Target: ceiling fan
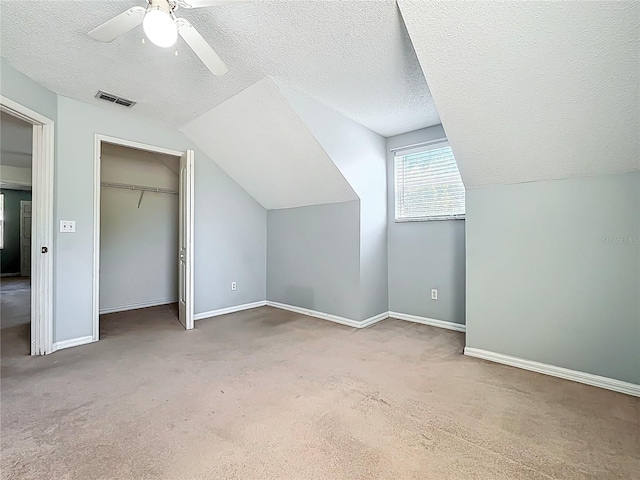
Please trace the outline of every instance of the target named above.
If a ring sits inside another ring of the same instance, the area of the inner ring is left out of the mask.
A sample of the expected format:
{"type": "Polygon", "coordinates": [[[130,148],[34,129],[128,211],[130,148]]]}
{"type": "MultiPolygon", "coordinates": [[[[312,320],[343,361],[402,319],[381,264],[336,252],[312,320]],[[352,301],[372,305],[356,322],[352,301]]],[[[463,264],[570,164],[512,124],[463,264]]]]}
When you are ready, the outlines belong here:
{"type": "Polygon", "coordinates": [[[247,0],[147,0],[147,7],[135,6],[129,9],[90,31],[88,35],[96,40],[104,42],[110,42],[128,32],[142,23],[145,35],[152,43],[160,47],[169,48],[177,42],[179,34],[214,75],[224,75],[229,70],[226,65],[187,19],[175,17],[175,11],[180,7],[191,9],[237,3],[243,3],[247,0]]]}

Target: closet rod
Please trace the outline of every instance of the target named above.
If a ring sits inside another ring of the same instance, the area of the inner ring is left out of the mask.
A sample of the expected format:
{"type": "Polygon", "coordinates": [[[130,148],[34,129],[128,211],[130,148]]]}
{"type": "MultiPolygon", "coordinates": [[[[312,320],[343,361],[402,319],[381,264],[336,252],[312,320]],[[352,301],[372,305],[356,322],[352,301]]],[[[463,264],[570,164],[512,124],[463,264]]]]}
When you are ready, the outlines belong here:
{"type": "Polygon", "coordinates": [[[149,192],[169,194],[178,195],[179,193],[178,191],[174,191],[169,189],[137,185],[109,182],[101,182],[101,186],[111,188],[117,188],[124,189],[135,190],[143,192],[149,192]]]}

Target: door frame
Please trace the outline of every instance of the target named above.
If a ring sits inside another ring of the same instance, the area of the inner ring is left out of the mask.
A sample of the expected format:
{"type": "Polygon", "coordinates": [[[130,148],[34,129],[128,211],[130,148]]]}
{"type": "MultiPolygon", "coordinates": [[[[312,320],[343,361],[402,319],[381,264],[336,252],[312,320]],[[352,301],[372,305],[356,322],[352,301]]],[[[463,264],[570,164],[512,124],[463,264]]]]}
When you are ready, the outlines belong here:
{"type": "MultiPolygon", "coordinates": [[[[100,205],[101,183],[101,148],[102,142],[163,154],[179,157],[183,156],[187,150],[180,151],[157,146],[100,134],[95,134],[94,141],[94,172],[93,195],[93,264],[92,287],[92,339],[94,342],[99,340],[99,279],[100,257],[100,205]]],[[[191,270],[193,270],[193,253],[189,259],[191,266],[191,270]]],[[[193,203],[191,206],[191,218],[193,218],[193,203]]]]}
{"type": "Polygon", "coordinates": [[[194,244],[194,203],[193,199],[194,177],[194,150],[187,150],[180,159],[179,178],[180,189],[179,212],[179,286],[178,305],[180,322],[187,331],[195,327],[194,310],[194,254],[193,250],[194,244]],[[184,292],[184,308],[182,300],[184,292]]]}
{"type": "MultiPolygon", "coordinates": [[[[20,239],[19,243],[20,253],[20,276],[31,276],[31,264],[29,267],[29,275],[25,275],[24,264],[25,260],[24,249],[24,231],[23,216],[26,203],[31,205],[31,219],[33,215],[33,208],[32,201],[20,200],[20,239]]],[[[30,238],[32,239],[32,235],[30,238]]],[[[30,254],[31,257],[31,251],[30,254]]]]}
{"type": "Polygon", "coordinates": [[[53,260],[54,216],[53,210],[54,198],[55,124],[53,120],[27,107],[0,94],[0,110],[33,125],[32,144],[32,229],[31,262],[32,266],[31,277],[31,355],[44,355],[53,352],[53,274],[54,264],[53,260]]]}

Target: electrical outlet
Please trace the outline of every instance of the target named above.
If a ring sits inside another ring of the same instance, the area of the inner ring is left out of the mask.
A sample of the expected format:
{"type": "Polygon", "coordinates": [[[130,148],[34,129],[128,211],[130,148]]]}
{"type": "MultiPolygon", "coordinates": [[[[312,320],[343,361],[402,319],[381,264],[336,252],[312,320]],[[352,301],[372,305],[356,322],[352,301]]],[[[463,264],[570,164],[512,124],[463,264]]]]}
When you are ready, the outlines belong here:
{"type": "Polygon", "coordinates": [[[433,300],[437,300],[438,298],[438,290],[436,289],[432,289],[431,292],[431,299],[433,300]]]}
{"type": "Polygon", "coordinates": [[[234,291],[237,289],[237,285],[236,282],[231,282],[231,290],[234,291]]]}
{"type": "Polygon", "coordinates": [[[76,230],[76,222],[74,221],[60,221],[60,232],[67,233],[74,233],[76,230]]]}

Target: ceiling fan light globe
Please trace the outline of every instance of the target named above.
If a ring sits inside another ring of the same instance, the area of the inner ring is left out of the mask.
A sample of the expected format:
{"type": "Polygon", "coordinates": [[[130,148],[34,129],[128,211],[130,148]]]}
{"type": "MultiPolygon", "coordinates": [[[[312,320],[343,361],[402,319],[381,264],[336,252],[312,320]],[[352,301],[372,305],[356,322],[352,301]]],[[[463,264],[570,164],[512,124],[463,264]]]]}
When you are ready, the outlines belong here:
{"type": "Polygon", "coordinates": [[[169,13],[159,8],[151,8],[146,14],[143,21],[143,29],[148,39],[157,46],[164,48],[168,48],[172,46],[177,42],[178,34],[178,28],[175,22],[169,13]]]}

